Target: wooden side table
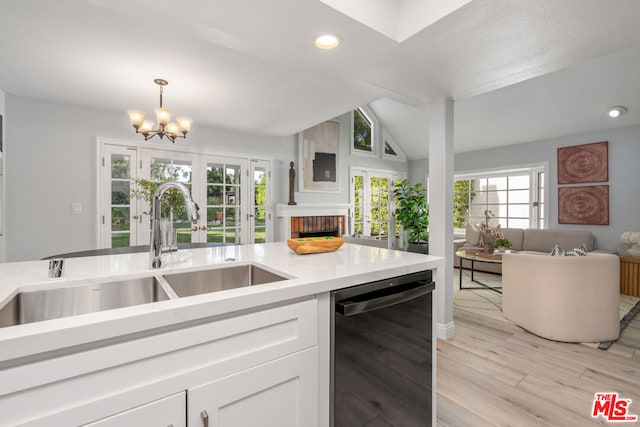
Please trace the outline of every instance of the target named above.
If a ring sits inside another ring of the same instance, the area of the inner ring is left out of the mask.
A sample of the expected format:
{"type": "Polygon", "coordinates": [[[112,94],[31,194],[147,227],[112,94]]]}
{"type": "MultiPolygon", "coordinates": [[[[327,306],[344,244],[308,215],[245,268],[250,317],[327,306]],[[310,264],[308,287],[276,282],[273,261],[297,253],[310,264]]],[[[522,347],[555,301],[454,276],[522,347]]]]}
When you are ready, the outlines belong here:
{"type": "Polygon", "coordinates": [[[640,258],[634,257],[620,257],[620,293],[622,294],[634,296],[640,296],[640,258]]]}

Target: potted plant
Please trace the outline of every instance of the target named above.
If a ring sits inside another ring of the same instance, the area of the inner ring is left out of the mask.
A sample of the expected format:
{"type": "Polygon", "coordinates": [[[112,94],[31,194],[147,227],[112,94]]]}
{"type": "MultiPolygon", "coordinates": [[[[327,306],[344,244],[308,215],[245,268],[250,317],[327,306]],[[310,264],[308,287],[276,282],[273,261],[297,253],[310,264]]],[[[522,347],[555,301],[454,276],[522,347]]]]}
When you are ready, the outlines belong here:
{"type": "Polygon", "coordinates": [[[621,236],[621,240],[624,244],[626,250],[631,257],[640,257],[640,232],[625,231],[621,236]]]}
{"type": "Polygon", "coordinates": [[[396,207],[396,215],[398,222],[402,225],[403,229],[407,234],[407,251],[423,253],[428,253],[428,243],[429,235],[428,230],[429,222],[428,218],[429,212],[426,196],[426,190],[420,182],[411,187],[406,179],[396,185],[393,192],[395,197],[396,207]]]}
{"type": "Polygon", "coordinates": [[[500,237],[494,240],[493,246],[498,249],[499,252],[505,252],[507,249],[511,249],[512,245],[509,239],[508,239],[504,237],[500,237]]]}

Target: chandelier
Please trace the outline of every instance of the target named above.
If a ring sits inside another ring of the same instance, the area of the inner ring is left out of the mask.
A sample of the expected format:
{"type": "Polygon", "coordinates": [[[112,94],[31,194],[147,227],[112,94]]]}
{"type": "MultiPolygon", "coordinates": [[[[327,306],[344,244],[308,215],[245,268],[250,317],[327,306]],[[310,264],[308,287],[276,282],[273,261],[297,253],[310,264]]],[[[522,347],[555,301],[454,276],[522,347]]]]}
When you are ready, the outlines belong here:
{"type": "Polygon", "coordinates": [[[157,135],[161,139],[166,136],[171,142],[175,143],[176,138],[185,138],[191,127],[192,119],[187,117],[177,117],[176,122],[170,122],[172,112],[170,110],[163,108],[163,87],[169,83],[163,79],[155,79],[153,82],[160,86],[160,107],[154,109],[158,123],[158,127],[154,130],[154,122],[150,120],[145,120],[145,112],[137,110],[127,110],[131,124],[135,129],[137,133],[142,134],[147,141],[157,135]]]}

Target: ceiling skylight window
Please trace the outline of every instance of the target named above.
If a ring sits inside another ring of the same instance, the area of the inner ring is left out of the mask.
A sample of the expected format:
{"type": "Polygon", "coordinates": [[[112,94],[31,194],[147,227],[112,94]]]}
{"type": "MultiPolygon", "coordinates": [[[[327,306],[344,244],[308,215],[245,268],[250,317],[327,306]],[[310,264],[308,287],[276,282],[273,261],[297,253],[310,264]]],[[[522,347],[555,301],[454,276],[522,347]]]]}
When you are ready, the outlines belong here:
{"type": "Polygon", "coordinates": [[[319,49],[328,50],[334,49],[338,47],[340,43],[340,39],[336,36],[331,34],[320,35],[315,41],[315,44],[319,49]]]}

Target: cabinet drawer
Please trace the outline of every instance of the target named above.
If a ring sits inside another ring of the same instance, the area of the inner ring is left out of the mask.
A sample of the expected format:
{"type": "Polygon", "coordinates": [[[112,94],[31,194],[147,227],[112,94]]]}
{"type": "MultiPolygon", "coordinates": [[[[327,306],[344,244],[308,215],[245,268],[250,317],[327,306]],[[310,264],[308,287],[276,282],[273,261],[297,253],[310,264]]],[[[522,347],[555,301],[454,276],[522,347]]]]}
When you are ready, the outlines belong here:
{"type": "Polygon", "coordinates": [[[128,427],[151,426],[163,427],[167,426],[176,427],[186,427],[186,393],[182,392],[171,396],[140,406],[86,425],[83,427],[128,427]]]}

